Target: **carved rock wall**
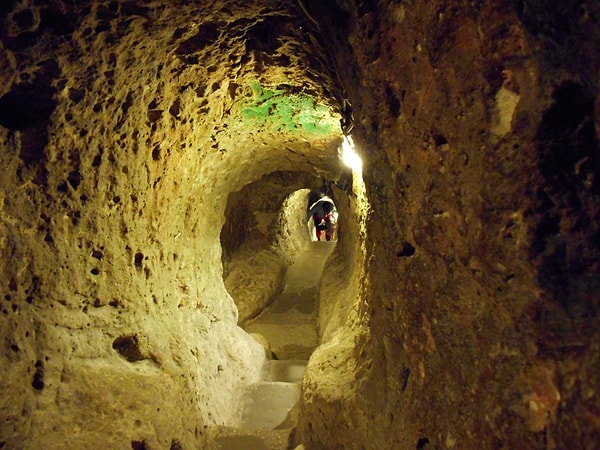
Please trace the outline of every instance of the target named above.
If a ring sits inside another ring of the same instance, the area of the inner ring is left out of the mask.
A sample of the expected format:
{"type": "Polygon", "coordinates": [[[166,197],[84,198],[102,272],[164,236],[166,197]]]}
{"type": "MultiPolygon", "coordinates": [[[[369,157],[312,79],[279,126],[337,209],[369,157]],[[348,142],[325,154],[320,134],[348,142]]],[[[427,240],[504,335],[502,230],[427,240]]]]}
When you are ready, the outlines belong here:
{"type": "Polygon", "coordinates": [[[321,17],[320,28],[336,31],[337,65],[357,120],[353,132],[365,162],[365,178],[372,211],[368,220],[367,255],[358,319],[315,353],[305,384],[304,411],[299,440],[318,448],[493,448],[594,448],[599,440],[595,391],[599,361],[597,342],[599,276],[598,217],[598,114],[593,106],[598,97],[598,41],[598,8],[587,1],[552,5],[548,2],[391,2],[380,4],[342,2],[343,14],[311,1],[312,15],[321,17]]]}
{"type": "Polygon", "coordinates": [[[2,170],[0,185],[2,216],[0,232],[2,278],[1,355],[0,445],[9,448],[54,448],[71,445],[80,448],[203,448],[206,427],[225,422],[233,412],[237,386],[260,378],[265,358],[263,348],[237,326],[237,309],[223,284],[220,235],[229,194],[271,172],[290,170],[315,171],[309,163],[315,157],[322,175],[339,138],[338,123],[330,110],[331,100],[320,102],[316,79],[286,67],[303,56],[291,39],[277,40],[279,34],[300,37],[284,4],[253,4],[193,5],[188,2],[29,2],[2,3],[0,131],[2,170]]]}
{"type": "MultiPolygon", "coordinates": [[[[301,182],[279,184],[276,202],[320,179],[341,181],[338,156],[340,106],[346,97],[353,107],[353,135],[364,162],[365,197],[352,197],[343,183],[334,192],[341,212],[340,243],[322,285],[321,326],[323,342],[308,366],[297,442],[308,448],[596,448],[598,443],[599,303],[598,174],[600,9],[592,1],[395,1],[389,2],[253,1],[201,2],[33,0],[0,4],[0,271],[0,444],[10,448],[107,448],[204,448],[206,427],[227,421],[238,386],[261,376],[264,349],[238,327],[238,311],[222,280],[235,266],[236,254],[260,227],[244,220],[277,212],[279,205],[245,203],[238,193],[253,183],[257,199],[271,199],[269,173],[293,173],[301,182]],[[230,201],[244,226],[224,240],[222,232],[239,218],[226,207],[230,201]]],[[[273,243],[267,238],[253,248],[264,251],[273,243]]]]}

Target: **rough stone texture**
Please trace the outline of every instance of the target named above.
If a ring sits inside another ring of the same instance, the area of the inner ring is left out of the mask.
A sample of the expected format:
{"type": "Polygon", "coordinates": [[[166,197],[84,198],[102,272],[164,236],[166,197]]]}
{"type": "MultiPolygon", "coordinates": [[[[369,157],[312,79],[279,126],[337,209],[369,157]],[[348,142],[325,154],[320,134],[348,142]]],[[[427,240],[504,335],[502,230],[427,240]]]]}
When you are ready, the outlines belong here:
{"type": "MultiPolygon", "coordinates": [[[[305,411],[300,442],[315,448],[596,448],[600,439],[597,396],[599,276],[598,203],[598,102],[598,4],[590,2],[403,2],[344,4],[346,13],[339,39],[351,46],[337,55],[358,124],[353,129],[365,161],[365,178],[372,211],[368,225],[367,261],[359,329],[354,335],[343,329],[315,353],[306,383],[305,411]],[[339,392],[331,382],[346,386],[339,392]]],[[[340,15],[322,14],[321,29],[333,29],[328,19],[340,15]]]]}
{"type": "Polygon", "coordinates": [[[109,2],[15,2],[2,4],[2,74],[0,112],[2,225],[0,231],[2,273],[0,331],[2,338],[0,443],[9,448],[57,448],[76,444],[80,448],[138,448],[203,447],[205,427],[225,422],[232,411],[237,385],[259,379],[265,357],[263,347],[237,327],[237,310],[222,282],[220,233],[229,194],[271,172],[294,169],[316,172],[310,164],[315,162],[324,175],[339,138],[338,123],[326,103],[317,103],[319,69],[312,76],[302,70],[300,84],[283,64],[300,57],[290,43],[276,38],[286,30],[300,42],[289,12],[283,5],[203,4],[113,1],[109,2]]]}
{"type": "Polygon", "coordinates": [[[254,225],[246,224],[234,246],[220,235],[223,225],[236,218],[226,204],[244,204],[234,193],[255,182],[256,199],[271,199],[269,173],[296,173],[299,183],[282,184],[273,207],[253,204],[240,218],[276,213],[287,195],[320,179],[342,181],[337,154],[340,104],[345,96],[353,106],[355,140],[364,161],[365,197],[351,195],[343,182],[334,191],[341,213],[340,244],[323,284],[320,322],[323,342],[308,365],[296,443],[307,448],[597,448],[600,441],[599,257],[599,88],[600,8],[597,2],[582,0],[465,1],[229,1],[225,2],[24,0],[0,3],[0,270],[0,445],[9,448],[207,448],[205,427],[226,422],[239,385],[260,378],[265,350],[237,326],[238,311],[223,282],[223,271],[235,268],[235,250],[268,251],[273,240],[251,241],[254,225]]]}
{"type": "Polygon", "coordinates": [[[293,263],[299,253],[309,241],[309,234],[305,221],[309,190],[305,187],[315,186],[319,187],[321,180],[302,173],[292,172],[275,172],[245,186],[242,190],[230,194],[225,212],[226,221],[221,231],[223,274],[226,288],[233,298],[238,309],[238,324],[243,325],[267,306],[272,298],[281,291],[287,266],[293,263]]]}

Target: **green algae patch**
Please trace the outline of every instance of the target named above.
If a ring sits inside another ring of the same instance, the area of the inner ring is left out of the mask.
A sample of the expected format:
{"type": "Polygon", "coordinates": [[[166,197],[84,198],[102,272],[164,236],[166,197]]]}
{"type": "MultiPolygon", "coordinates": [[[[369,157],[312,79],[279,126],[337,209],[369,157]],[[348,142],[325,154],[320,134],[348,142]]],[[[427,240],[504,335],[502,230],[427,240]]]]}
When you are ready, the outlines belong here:
{"type": "Polygon", "coordinates": [[[315,98],[302,92],[292,92],[295,90],[286,87],[269,89],[261,86],[258,82],[251,83],[252,97],[240,106],[239,110],[244,121],[248,126],[264,127],[278,131],[291,132],[300,132],[319,135],[326,135],[339,132],[339,120],[334,117],[329,107],[316,102],[315,98]]]}

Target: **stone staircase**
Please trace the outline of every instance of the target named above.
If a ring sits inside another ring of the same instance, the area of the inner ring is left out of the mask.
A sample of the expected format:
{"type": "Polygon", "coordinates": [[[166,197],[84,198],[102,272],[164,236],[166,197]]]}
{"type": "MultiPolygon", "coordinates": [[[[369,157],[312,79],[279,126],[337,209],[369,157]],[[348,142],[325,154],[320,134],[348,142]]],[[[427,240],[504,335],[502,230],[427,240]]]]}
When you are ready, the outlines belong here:
{"type": "Polygon", "coordinates": [[[300,396],[302,379],[307,362],[303,360],[273,360],[270,364],[270,375],[265,381],[247,386],[243,392],[240,399],[241,415],[239,424],[235,427],[219,427],[213,430],[214,450],[280,450],[287,449],[290,434],[297,421],[297,407],[300,396]]]}
{"type": "Polygon", "coordinates": [[[270,361],[269,374],[262,382],[246,386],[240,396],[238,423],[229,427],[222,426],[211,429],[213,446],[210,450],[285,450],[289,448],[289,438],[297,422],[303,374],[310,356],[318,344],[316,318],[318,311],[318,286],[325,263],[335,246],[335,242],[312,242],[288,270],[284,290],[261,314],[246,326],[246,331],[264,337],[276,359],[270,361]]]}

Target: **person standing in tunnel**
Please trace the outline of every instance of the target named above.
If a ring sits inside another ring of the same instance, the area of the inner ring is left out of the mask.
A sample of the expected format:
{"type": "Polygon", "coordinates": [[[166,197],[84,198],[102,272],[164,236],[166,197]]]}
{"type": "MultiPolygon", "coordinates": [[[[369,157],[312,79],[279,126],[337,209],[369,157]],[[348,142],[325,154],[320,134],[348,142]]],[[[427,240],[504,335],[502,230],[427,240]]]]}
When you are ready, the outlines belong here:
{"type": "Polygon", "coordinates": [[[334,203],[332,199],[321,192],[317,201],[310,206],[306,220],[308,221],[312,217],[316,231],[317,240],[320,242],[324,231],[326,240],[329,241],[332,239],[335,232],[335,227],[337,220],[337,211],[334,203]]]}

